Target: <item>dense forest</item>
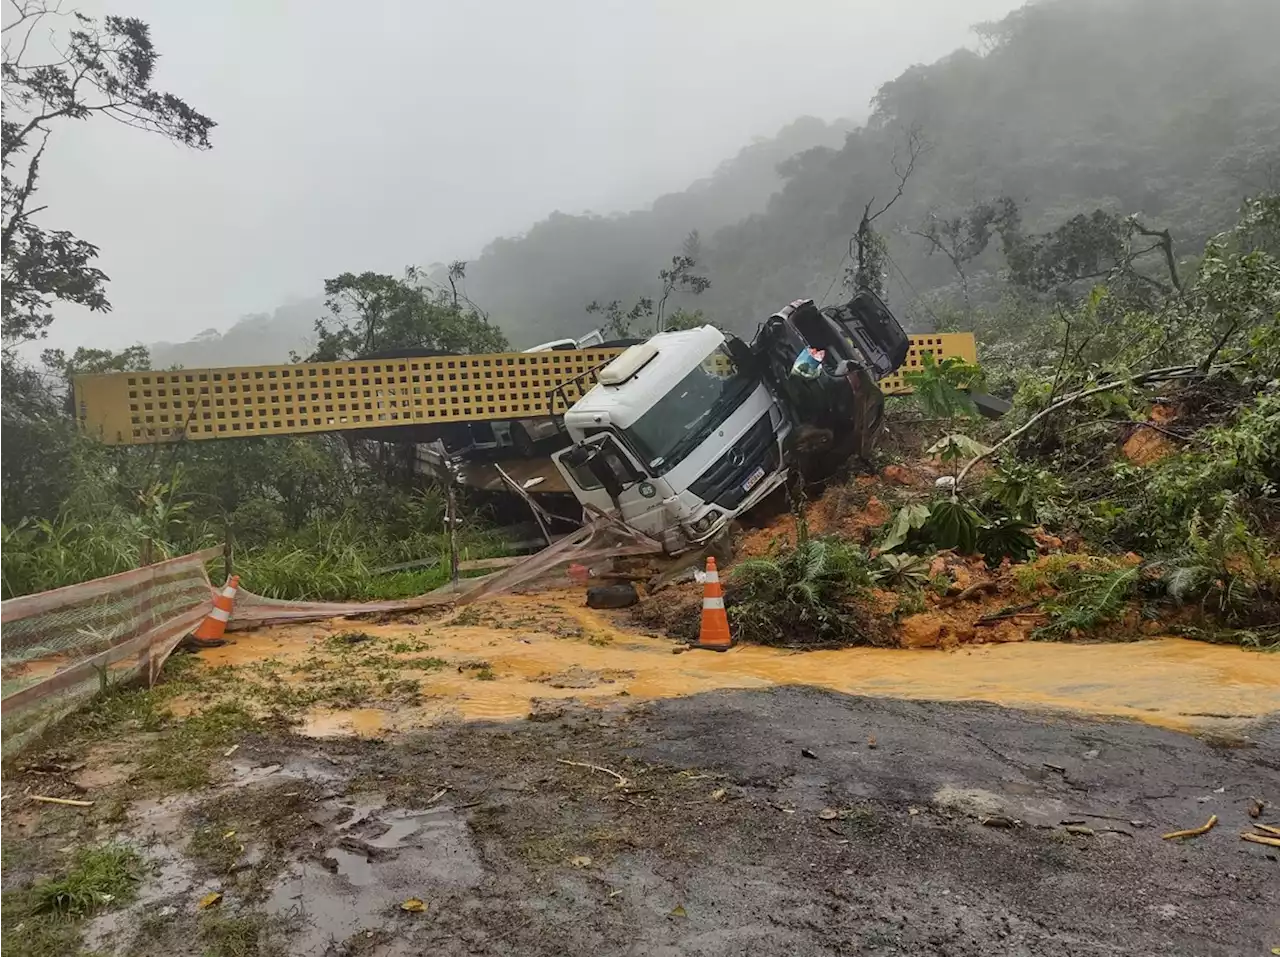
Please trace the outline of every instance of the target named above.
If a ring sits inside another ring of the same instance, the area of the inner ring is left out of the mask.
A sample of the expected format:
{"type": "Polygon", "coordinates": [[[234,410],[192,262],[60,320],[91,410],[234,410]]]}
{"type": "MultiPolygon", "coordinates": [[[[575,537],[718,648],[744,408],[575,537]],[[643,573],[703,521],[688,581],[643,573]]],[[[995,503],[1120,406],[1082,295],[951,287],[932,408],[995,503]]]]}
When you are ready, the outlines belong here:
{"type": "MultiPolygon", "coordinates": [[[[466,265],[466,292],[518,346],[580,333],[595,324],[585,305],[655,295],[658,273],[693,229],[702,237],[699,270],[711,283],[695,305],[725,328],[749,332],[761,318],[796,297],[836,295],[849,263],[849,244],[867,202],[881,205],[897,191],[895,160],[907,157],[909,136],[917,136],[922,150],[901,198],[875,225],[889,253],[883,268],[890,303],[912,329],[930,329],[960,290],[952,263],[926,237],[932,228],[1002,199],[1016,203],[1024,230],[1047,233],[1079,213],[1139,214],[1148,228],[1170,228],[1177,257],[1192,257],[1209,236],[1229,225],[1241,197],[1280,186],[1280,5],[1269,0],[1221,0],[1210,15],[1190,0],[1045,0],[976,28],[977,46],[911,69],[880,87],[865,125],[801,118],[773,137],[753,144],[686,191],[662,197],[648,209],[616,215],[554,213],[521,236],[496,239],[466,265]]],[[[206,332],[196,348],[163,344],[152,351],[156,365],[228,362],[305,347],[322,302],[317,297],[244,319],[221,337],[206,332]]],[[[994,242],[967,262],[967,282],[975,298],[993,298],[1005,262],[994,242]]],[[[444,268],[427,273],[442,284],[444,268]]],[[[851,116],[866,109],[851,101],[851,116]]]]}

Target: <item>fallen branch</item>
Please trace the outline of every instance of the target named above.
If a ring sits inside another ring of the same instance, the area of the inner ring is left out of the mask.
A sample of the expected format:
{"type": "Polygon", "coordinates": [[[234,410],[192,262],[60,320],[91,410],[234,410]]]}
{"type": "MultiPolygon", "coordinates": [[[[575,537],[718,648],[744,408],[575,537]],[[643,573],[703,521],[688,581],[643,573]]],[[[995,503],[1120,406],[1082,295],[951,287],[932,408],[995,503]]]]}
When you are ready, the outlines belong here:
{"type": "Polygon", "coordinates": [[[95,802],[91,800],[84,800],[70,799],[41,795],[31,795],[31,800],[39,802],[60,805],[78,807],[89,807],[93,806],[95,802]]]}
{"type": "Polygon", "coordinates": [[[1280,847],[1280,838],[1263,836],[1252,833],[1242,833],[1241,838],[1246,841],[1276,847],[1280,847]]]}
{"type": "Polygon", "coordinates": [[[1039,602],[1032,602],[1003,609],[995,613],[983,616],[974,621],[974,626],[983,626],[1014,618],[1039,607],[1039,602]]]}
{"type": "Polygon", "coordinates": [[[1189,829],[1170,832],[1162,835],[1162,839],[1166,840],[1181,839],[1195,837],[1205,834],[1215,826],[1218,820],[1217,814],[1211,816],[1205,824],[1199,827],[1189,829]]]}
{"type": "Polygon", "coordinates": [[[939,603],[944,607],[949,607],[967,600],[980,593],[994,593],[998,591],[998,582],[994,580],[985,580],[971,585],[963,589],[955,595],[939,603]]]}
{"type": "Polygon", "coordinates": [[[1002,439],[969,461],[957,474],[954,488],[957,492],[966,476],[975,465],[1036,426],[1041,420],[1055,412],[1084,398],[1122,388],[1151,382],[1190,377],[1201,374],[1196,367],[1183,365],[1152,370],[1108,383],[1075,392],[1065,396],[1034,415],[1023,425],[1009,433],[1002,439]]]}
{"type": "Polygon", "coordinates": [[[570,766],[585,768],[607,774],[615,778],[618,782],[617,787],[625,787],[629,782],[627,778],[618,772],[608,768],[587,763],[567,760],[565,759],[556,759],[558,763],[570,766]]]}
{"type": "Polygon", "coordinates": [[[1191,435],[1185,435],[1163,427],[1151,422],[1143,421],[1139,422],[1129,423],[1136,427],[1141,428],[1147,428],[1180,441],[1192,443],[1204,444],[1203,440],[1191,435]]]}
{"type": "Polygon", "coordinates": [[[1268,825],[1258,823],[1254,823],[1252,826],[1256,829],[1263,831],[1270,835],[1280,837],[1280,828],[1273,827],[1268,825]]]}

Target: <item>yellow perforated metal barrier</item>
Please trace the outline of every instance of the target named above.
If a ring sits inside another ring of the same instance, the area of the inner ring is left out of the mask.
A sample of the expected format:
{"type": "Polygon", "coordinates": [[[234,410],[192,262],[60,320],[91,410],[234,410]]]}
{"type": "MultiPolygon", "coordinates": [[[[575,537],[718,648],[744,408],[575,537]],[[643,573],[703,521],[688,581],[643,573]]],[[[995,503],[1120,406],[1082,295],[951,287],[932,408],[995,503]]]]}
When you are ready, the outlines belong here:
{"type": "MultiPolygon", "coordinates": [[[[75,379],[76,414],[82,431],[110,445],[322,432],[469,421],[522,419],[561,413],[594,383],[594,371],[623,350],[621,348],[368,360],[84,375],[75,379]]],[[[938,357],[957,355],[973,361],[976,357],[973,335],[966,333],[916,335],[904,369],[918,367],[920,350],[932,351],[938,357]]],[[[897,375],[881,383],[886,392],[909,391],[897,375]]]]}
{"type": "Polygon", "coordinates": [[[958,357],[972,363],[977,361],[976,342],[973,333],[928,333],[910,335],[911,344],[906,359],[896,373],[880,381],[880,389],[886,394],[904,394],[912,391],[903,378],[903,373],[920,370],[922,363],[921,355],[926,352],[932,353],[936,360],[951,357],[958,357]]]}

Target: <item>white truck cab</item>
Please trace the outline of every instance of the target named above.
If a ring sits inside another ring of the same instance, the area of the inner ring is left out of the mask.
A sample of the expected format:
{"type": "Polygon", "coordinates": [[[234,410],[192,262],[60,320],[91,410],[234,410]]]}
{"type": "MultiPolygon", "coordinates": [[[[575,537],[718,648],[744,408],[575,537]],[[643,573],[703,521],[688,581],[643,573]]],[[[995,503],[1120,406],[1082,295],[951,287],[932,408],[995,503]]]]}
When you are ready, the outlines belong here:
{"type": "Polygon", "coordinates": [[[565,413],[564,425],[574,445],[555,454],[554,461],[578,500],[618,514],[625,523],[661,541],[672,554],[716,536],[731,518],[753,506],[787,480],[783,443],[791,429],[791,421],[764,380],[750,348],[710,325],[690,330],[659,334],[626,350],[598,373],[597,384],[565,413]]]}

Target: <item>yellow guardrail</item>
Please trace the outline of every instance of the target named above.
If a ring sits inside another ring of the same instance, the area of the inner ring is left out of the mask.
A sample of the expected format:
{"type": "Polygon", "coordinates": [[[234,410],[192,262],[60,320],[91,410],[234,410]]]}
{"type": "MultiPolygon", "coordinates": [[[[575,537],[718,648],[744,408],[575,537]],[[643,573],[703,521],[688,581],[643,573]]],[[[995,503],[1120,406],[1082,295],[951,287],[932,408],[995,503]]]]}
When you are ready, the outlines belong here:
{"type": "MultiPolygon", "coordinates": [[[[618,347],[579,350],[424,357],[80,375],[74,381],[75,412],[82,431],[108,444],[130,444],[324,432],[469,421],[499,421],[560,414],[595,380],[591,372],[621,352],[618,347]]],[[[936,333],[914,336],[904,370],[918,367],[922,351],[931,351],[939,358],[955,355],[976,362],[976,346],[971,333],[936,333]]],[[[880,383],[887,394],[909,391],[899,374],[880,383]]]]}

